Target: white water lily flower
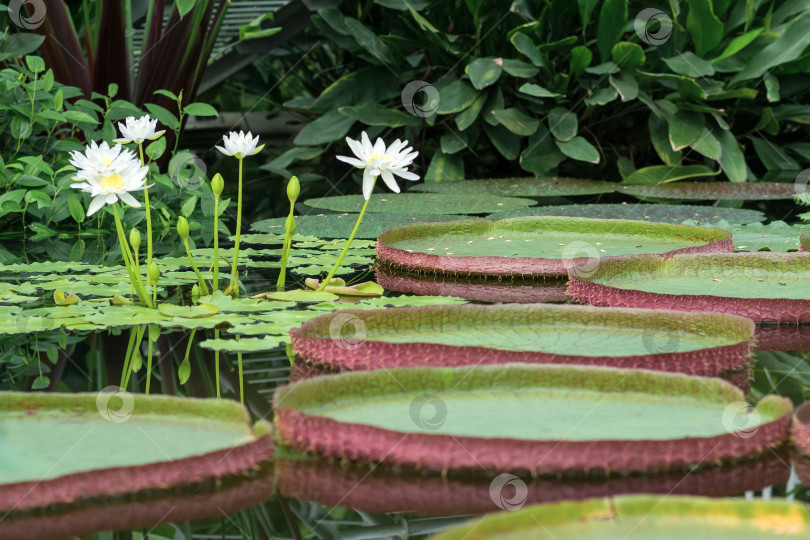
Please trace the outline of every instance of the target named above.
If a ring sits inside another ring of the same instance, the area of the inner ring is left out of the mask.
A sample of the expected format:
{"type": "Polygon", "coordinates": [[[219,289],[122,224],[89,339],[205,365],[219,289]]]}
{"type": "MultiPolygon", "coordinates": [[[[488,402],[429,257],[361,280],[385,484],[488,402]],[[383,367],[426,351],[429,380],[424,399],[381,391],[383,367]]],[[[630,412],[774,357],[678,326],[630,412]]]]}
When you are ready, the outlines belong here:
{"type": "Polygon", "coordinates": [[[136,120],[133,116],[127,117],[124,124],[119,122],[118,126],[123,138],[114,139],[114,142],[124,144],[132,142],[140,144],[147,140],[153,140],[157,139],[165,133],[165,130],[156,131],[157,123],[157,119],[151,119],[149,115],[146,115],[136,120]]]}
{"type": "Polygon", "coordinates": [[[233,156],[238,159],[242,159],[247,156],[255,155],[263,149],[265,145],[257,146],[259,140],[259,136],[253,138],[250,130],[246,135],[242,130],[237,134],[234,130],[223,137],[224,144],[224,148],[220,146],[216,146],[217,149],[227,156],[233,156]]]}
{"type": "Polygon", "coordinates": [[[87,216],[91,216],[99,210],[106,204],[113,204],[119,200],[131,206],[140,207],[140,203],[128,192],[142,190],[149,187],[145,185],[145,179],[148,172],[148,167],[142,166],[139,159],[132,151],[122,150],[119,144],[112,149],[105,143],[99,146],[94,142],[88,146],[84,155],[78,152],[73,153],[71,163],[79,169],[73,180],[84,180],[70,186],[92,195],[93,199],[87,210],[87,216]]]}
{"type": "Polygon", "coordinates": [[[111,148],[106,142],[102,142],[99,146],[94,140],[85,149],[84,153],[77,151],[70,152],[71,158],[69,161],[79,172],[73,179],[85,179],[89,176],[103,175],[110,171],[112,164],[119,158],[122,148],[119,144],[111,148]]]}
{"type": "Polygon", "coordinates": [[[363,195],[365,199],[369,199],[377,176],[382,176],[385,183],[393,192],[399,193],[400,189],[395,180],[394,175],[410,181],[414,181],[420,178],[417,174],[407,171],[406,168],[411,165],[418,153],[408,146],[408,141],[402,141],[398,139],[386,148],[384,141],[379,137],[373,145],[366,133],[362,132],[360,142],[347,137],[346,140],[356,157],[337,156],[338,159],[359,168],[364,169],[363,178],[363,195]]]}

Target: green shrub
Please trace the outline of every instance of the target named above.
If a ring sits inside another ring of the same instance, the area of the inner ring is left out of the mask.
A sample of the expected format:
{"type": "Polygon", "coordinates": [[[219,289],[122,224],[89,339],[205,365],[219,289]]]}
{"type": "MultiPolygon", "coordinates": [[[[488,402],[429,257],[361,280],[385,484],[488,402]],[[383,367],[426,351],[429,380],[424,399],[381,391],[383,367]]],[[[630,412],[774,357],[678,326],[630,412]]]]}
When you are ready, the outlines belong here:
{"type": "Polygon", "coordinates": [[[330,42],[335,68],[341,76],[314,98],[292,100],[287,106],[311,115],[311,121],[298,134],[291,149],[267,166],[288,176],[295,158],[318,155],[318,148],[360,131],[417,141],[428,170],[423,171],[426,181],[447,181],[479,176],[568,174],[640,182],[669,181],[686,177],[720,175],[737,182],[781,175],[792,179],[810,158],[810,142],[803,141],[810,118],[808,91],[810,6],[798,0],[764,1],[697,0],[627,4],[627,0],[517,0],[509,6],[498,0],[472,0],[445,2],[382,0],[376,3],[344,1],[339,9],[324,9],[312,18],[315,31],[330,42]]]}

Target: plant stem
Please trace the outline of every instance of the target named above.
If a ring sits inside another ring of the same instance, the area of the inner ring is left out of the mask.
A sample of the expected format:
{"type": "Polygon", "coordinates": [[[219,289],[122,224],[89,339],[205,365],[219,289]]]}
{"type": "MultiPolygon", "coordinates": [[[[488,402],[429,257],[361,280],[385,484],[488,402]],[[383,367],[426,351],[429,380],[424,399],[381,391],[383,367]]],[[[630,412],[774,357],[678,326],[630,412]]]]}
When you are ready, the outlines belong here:
{"type": "Polygon", "coordinates": [[[316,291],[324,291],[327,286],[339,268],[349,249],[351,244],[355,237],[363,218],[370,200],[370,198],[365,201],[365,202],[359,214],[354,227],[348,240],[337,261],[325,279],[316,291]]]}
{"type": "MultiPolygon", "coordinates": [[[[150,203],[149,201],[148,188],[144,188],[143,192],[144,194],[144,204],[146,215],[146,223],[147,229],[146,233],[147,237],[147,254],[146,269],[150,267],[152,261],[153,255],[152,232],[150,203]]],[[[145,166],[143,147],[143,143],[138,143],[140,158],[142,166],[145,166]]]]}
{"type": "Polygon", "coordinates": [[[218,240],[218,210],[219,196],[214,195],[214,200],[214,258],[213,277],[213,282],[212,286],[214,291],[219,290],[219,269],[218,240]]]}
{"type": "Polygon", "coordinates": [[[130,251],[123,231],[123,227],[117,209],[117,203],[112,205],[119,241],[121,248],[123,259],[131,280],[135,285],[135,289],[142,304],[148,307],[152,307],[149,297],[142,283],[140,274],[135,272],[130,251]]]}
{"type": "MultiPolygon", "coordinates": [[[[215,362],[215,370],[216,388],[216,392],[217,398],[221,398],[220,383],[219,354],[218,350],[214,352],[215,362]]],[[[219,339],[220,332],[215,329],[214,334],[215,339],[219,339]]]]}
{"type": "MultiPolygon", "coordinates": [[[[148,395],[150,390],[151,374],[152,363],[153,347],[153,343],[150,334],[147,339],[148,341],[148,349],[147,368],[146,379],[145,394],[148,395]]],[[[151,334],[151,332],[148,333],[151,334]]]]}
{"type": "Polygon", "coordinates": [[[283,243],[283,247],[280,272],[277,282],[277,290],[282,292],[285,288],[286,278],[286,270],[290,252],[292,239],[296,228],[293,214],[294,208],[294,204],[291,205],[290,213],[285,223],[285,238],[283,243]],[[290,225],[288,230],[287,226],[288,222],[290,225]]]}
{"type": "Polygon", "coordinates": [[[243,158],[239,158],[238,181],[238,194],[237,215],[237,219],[235,241],[232,265],[232,275],[233,297],[236,298],[239,296],[238,269],[237,270],[241,227],[242,203],[242,185],[243,163],[243,158]]]}
{"type": "Polygon", "coordinates": [[[200,289],[200,293],[205,296],[210,295],[207,285],[204,280],[201,274],[196,265],[190,250],[187,238],[182,240],[183,241],[187,255],[193,270],[198,279],[200,289]]]}

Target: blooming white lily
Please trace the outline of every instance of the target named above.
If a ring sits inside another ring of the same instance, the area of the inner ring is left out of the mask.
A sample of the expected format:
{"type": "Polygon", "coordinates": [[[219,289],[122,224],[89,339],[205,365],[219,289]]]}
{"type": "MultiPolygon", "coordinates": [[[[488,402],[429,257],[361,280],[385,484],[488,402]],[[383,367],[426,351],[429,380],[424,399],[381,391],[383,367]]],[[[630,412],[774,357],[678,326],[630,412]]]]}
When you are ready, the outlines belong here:
{"type": "Polygon", "coordinates": [[[85,152],[74,151],[70,152],[71,158],[69,161],[79,172],[74,179],[86,179],[90,176],[94,177],[98,175],[103,175],[110,171],[112,164],[119,158],[122,148],[119,144],[111,148],[106,142],[102,142],[100,146],[93,140],[85,149],[85,152]]]}
{"type": "Polygon", "coordinates": [[[215,147],[227,156],[233,156],[238,159],[242,159],[247,156],[255,155],[263,149],[265,145],[257,146],[259,140],[259,136],[253,137],[250,131],[246,134],[242,131],[237,134],[234,130],[223,137],[224,148],[220,146],[215,147]]]}
{"type": "Polygon", "coordinates": [[[157,123],[157,119],[151,119],[149,115],[145,115],[138,119],[132,116],[125,118],[125,124],[118,122],[118,126],[123,138],[114,139],[114,142],[124,144],[134,142],[141,145],[145,140],[153,140],[157,139],[165,133],[165,130],[156,131],[157,123]]]}
{"type": "Polygon", "coordinates": [[[372,145],[366,133],[362,132],[360,142],[347,137],[346,140],[356,157],[337,156],[338,159],[359,168],[364,169],[363,178],[363,195],[365,199],[369,199],[377,176],[382,176],[385,183],[393,192],[399,193],[400,189],[395,180],[394,175],[409,180],[414,181],[420,178],[417,174],[407,171],[406,168],[411,165],[418,153],[408,146],[408,141],[402,141],[398,139],[387,147],[381,137],[372,145]]]}
{"type": "Polygon", "coordinates": [[[99,147],[94,141],[86,150],[84,155],[78,152],[73,153],[71,163],[79,169],[73,180],[83,180],[70,186],[92,195],[93,199],[87,210],[87,216],[91,216],[99,210],[106,204],[113,204],[119,200],[131,206],[140,207],[140,203],[128,192],[142,190],[148,187],[144,183],[149,168],[141,165],[139,160],[132,151],[122,150],[119,144],[111,149],[105,142],[99,147]]]}

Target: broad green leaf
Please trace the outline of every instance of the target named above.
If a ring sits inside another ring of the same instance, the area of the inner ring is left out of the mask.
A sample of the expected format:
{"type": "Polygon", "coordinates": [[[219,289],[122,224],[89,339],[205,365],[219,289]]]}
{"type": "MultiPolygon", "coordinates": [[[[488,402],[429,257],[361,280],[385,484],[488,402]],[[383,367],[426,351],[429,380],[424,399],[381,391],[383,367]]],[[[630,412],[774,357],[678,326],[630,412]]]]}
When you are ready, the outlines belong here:
{"type": "Polygon", "coordinates": [[[722,148],[720,143],[711,130],[704,126],[699,135],[691,145],[692,148],[699,153],[711,159],[719,160],[722,154],[722,148]]]}
{"type": "Polygon", "coordinates": [[[592,13],[598,2],[598,0],[577,0],[582,25],[583,33],[583,37],[586,33],[586,31],[591,18],[592,13]]]}
{"type": "Polygon", "coordinates": [[[640,66],[644,64],[646,59],[643,49],[638,44],[629,42],[619,42],[613,46],[611,53],[613,62],[619,66],[622,70],[640,66]]]}
{"type": "Polygon", "coordinates": [[[349,130],[355,123],[354,119],[345,115],[335,109],[309,123],[299,132],[293,142],[298,145],[305,146],[315,146],[331,142],[345,137],[349,130]]]}
{"type": "Polygon", "coordinates": [[[473,87],[479,90],[483,89],[493,84],[499,79],[502,72],[502,67],[496,61],[496,57],[488,57],[486,58],[478,58],[474,60],[466,66],[465,71],[469,76],[473,87]]]}
{"type": "Polygon", "coordinates": [[[770,141],[761,138],[753,137],[752,139],[755,152],[765,166],[769,170],[787,170],[800,171],[801,167],[797,161],[791,157],[777,145],[770,141]]]}
{"type": "Polygon", "coordinates": [[[746,63],[744,68],[729,81],[729,85],[734,85],[742,81],[759,77],[775,67],[794,60],[799,57],[810,42],[810,32],[807,32],[807,25],[810,18],[810,14],[805,14],[792,21],[780,37],[759,51],[746,63]]]}
{"type": "Polygon", "coordinates": [[[485,123],[484,130],[492,143],[505,159],[512,160],[517,158],[520,151],[521,137],[511,132],[500,124],[492,125],[485,123]]]}
{"type": "Polygon", "coordinates": [[[378,60],[389,67],[397,63],[390,51],[373,31],[356,19],[345,17],[345,24],[347,28],[359,45],[378,60]]]}
{"type": "Polygon", "coordinates": [[[518,135],[525,136],[530,135],[536,131],[539,124],[538,120],[527,115],[515,108],[493,110],[492,112],[498,122],[510,131],[518,135]]]}
{"type": "Polygon", "coordinates": [[[584,46],[576,46],[571,51],[571,58],[569,64],[569,74],[572,79],[576,79],[583,74],[585,69],[591,64],[593,55],[590,49],[584,46]]]}
{"type": "Polygon", "coordinates": [[[19,32],[17,33],[9,33],[0,43],[0,56],[5,55],[8,57],[21,57],[37,50],[43,43],[45,36],[33,33],[19,32]]]}
{"type": "Polygon", "coordinates": [[[475,123],[475,121],[478,117],[486,102],[488,97],[486,93],[480,93],[473,103],[468,107],[456,115],[454,118],[457,128],[461,131],[465,130],[475,123]]]}
{"type": "Polygon", "coordinates": [[[519,60],[507,59],[495,59],[501,61],[501,66],[504,71],[513,77],[524,78],[530,78],[535,76],[539,72],[538,68],[528,63],[519,60]]]}
{"type": "Polygon", "coordinates": [[[193,9],[196,3],[196,0],[177,0],[175,3],[181,18],[183,17],[193,9]]]}
{"type": "Polygon", "coordinates": [[[600,163],[600,155],[598,151],[594,146],[581,136],[577,136],[566,142],[556,140],[555,144],[562,153],[571,158],[579,161],[583,161],[595,164],[600,163]]]}
{"type": "Polygon", "coordinates": [[[719,129],[721,130],[713,130],[715,135],[720,142],[721,148],[721,155],[719,162],[724,172],[731,182],[745,182],[747,178],[747,171],[745,159],[741,149],[733,133],[728,130],[719,129]]]}
{"type": "Polygon", "coordinates": [[[673,73],[687,77],[696,78],[711,76],[715,72],[711,62],[702,59],[690,51],[684,51],[675,56],[668,58],[664,58],[663,60],[673,73]]]}
{"type": "Polygon", "coordinates": [[[25,56],[25,62],[29,69],[35,74],[45,70],[45,62],[41,57],[33,55],[25,56]]]}
{"type": "Polygon", "coordinates": [[[690,34],[695,45],[695,49],[698,56],[702,57],[710,50],[719,44],[723,36],[723,23],[718,19],[713,10],[712,0],[688,0],[689,10],[686,21],[686,27],[690,34]]]}
{"type": "Polygon", "coordinates": [[[146,155],[152,160],[156,160],[160,158],[166,150],[167,144],[165,136],[161,138],[151,142],[146,146],[145,151],[146,155]]]}
{"type": "Polygon", "coordinates": [[[648,118],[648,126],[650,138],[654,148],[661,159],[664,163],[671,166],[679,163],[681,159],[681,152],[673,151],[668,134],[668,123],[663,119],[651,113],[648,118]]]}
{"type": "Polygon", "coordinates": [[[425,182],[451,182],[464,180],[464,163],[461,155],[450,155],[444,154],[441,150],[437,150],[433,155],[427,171],[425,174],[425,182]]]}
{"type": "Polygon", "coordinates": [[[355,106],[338,107],[338,111],[342,114],[367,125],[374,126],[398,127],[407,126],[418,126],[422,124],[422,118],[395,109],[391,109],[371,104],[362,104],[355,106]]]}
{"type": "Polygon", "coordinates": [[[459,112],[471,106],[479,95],[474,88],[464,81],[457,80],[442,88],[439,92],[439,103],[437,111],[438,114],[450,114],[459,112]]]}
{"type": "Polygon", "coordinates": [[[613,46],[620,41],[628,22],[628,4],[626,0],[605,0],[599,13],[597,32],[597,46],[602,62],[611,59],[613,46]]]}
{"type": "Polygon", "coordinates": [[[686,179],[707,176],[713,176],[719,174],[710,168],[702,165],[688,165],[686,166],[651,166],[640,169],[626,178],[622,183],[623,185],[640,184],[657,184],[682,181],[686,179]]]}
{"type": "Polygon", "coordinates": [[[197,116],[209,116],[218,117],[219,115],[218,111],[212,106],[206,103],[192,103],[185,106],[184,109],[184,113],[187,114],[197,116]]]}
{"type": "Polygon", "coordinates": [[[723,60],[732,56],[744,48],[756,39],[764,29],[762,28],[757,28],[737,37],[730,42],[719,56],[712,60],[711,63],[715,65],[719,63],[723,60]]]}
{"type": "Polygon", "coordinates": [[[520,32],[517,32],[512,36],[510,40],[513,45],[519,52],[525,56],[537,67],[544,67],[546,64],[543,57],[530,37],[520,32]]]}
{"type": "Polygon", "coordinates": [[[723,90],[715,92],[713,91],[707,91],[704,98],[708,101],[713,101],[731,99],[749,99],[753,100],[757,96],[757,91],[752,88],[738,88],[730,90],[723,90]]]}
{"type": "Polygon", "coordinates": [[[549,129],[556,139],[562,141],[568,141],[576,136],[578,129],[578,121],[575,113],[563,107],[557,107],[549,111],[547,119],[549,129]]]}
{"type": "Polygon", "coordinates": [[[612,86],[608,88],[601,88],[594,91],[592,95],[584,100],[587,105],[604,105],[614,100],[618,97],[618,91],[612,86]]]}
{"type": "Polygon", "coordinates": [[[630,101],[638,97],[639,88],[637,80],[631,73],[624,71],[617,74],[613,74],[609,75],[609,81],[612,87],[615,88],[618,93],[621,97],[621,101],[624,102],[630,101]]]}
{"type": "Polygon", "coordinates": [[[668,134],[671,145],[673,151],[679,151],[693,143],[697,139],[704,127],[704,114],[692,111],[680,110],[670,117],[668,123],[668,134]]]}
{"type": "Polygon", "coordinates": [[[766,90],[766,97],[769,103],[779,102],[781,98],[780,95],[780,84],[778,79],[771,73],[766,73],[763,79],[765,84],[766,90]]]}
{"type": "Polygon", "coordinates": [[[72,122],[77,123],[99,124],[99,121],[88,113],[76,110],[69,110],[64,113],[65,118],[66,118],[72,122]]]}
{"type": "MultiPolygon", "coordinates": [[[[566,156],[559,151],[554,143],[554,139],[546,128],[541,124],[536,132],[529,137],[528,144],[525,150],[521,153],[519,162],[522,169],[538,175],[546,174],[554,169],[565,160],[566,156]]],[[[585,181],[585,187],[578,183],[574,187],[568,182],[562,181],[551,186],[542,186],[542,179],[538,179],[539,184],[524,180],[518,183],[510,184],[511,188],[502,187],[500,193],[516,195],[520,192],[527,196],[531,193],[549,193],[555,195],[560,193],[554,190],[558,188],[565,194],[577,194],[582,187],[587,192],[591,190],[603,190],[611,188],[604,182],[599,182],[597,187],[585,181]],[[533,186],[539,191],[532,191],[533,186]],[[567,191],[566,186],[573,191],[567,191]],[[503,191],[509,188],[513,191],[503,191]]]]}
{"type": "Polygon", "coordinates": [[[693,79],[686,77],[680,77],[677,82],[677,88],[680,95],[683,100],[701,101],[706,99],[706,94],[702,87],[693,79]]]}
{"type": "Polygon", "coordinates": [[[525,83],[519,87],[518,91],[534,97],[544,98],[549,97],[557,97],[561,94],[554,93],[539,85],[532,83],[525,83]]]}
{"type": "Polygon", "coordinates": [[[441,152],[448,155],[456,153],[466,148],[468,144],[468,132],[463,132],[449,131],[441,136],[440,143],[441,152]]]}

